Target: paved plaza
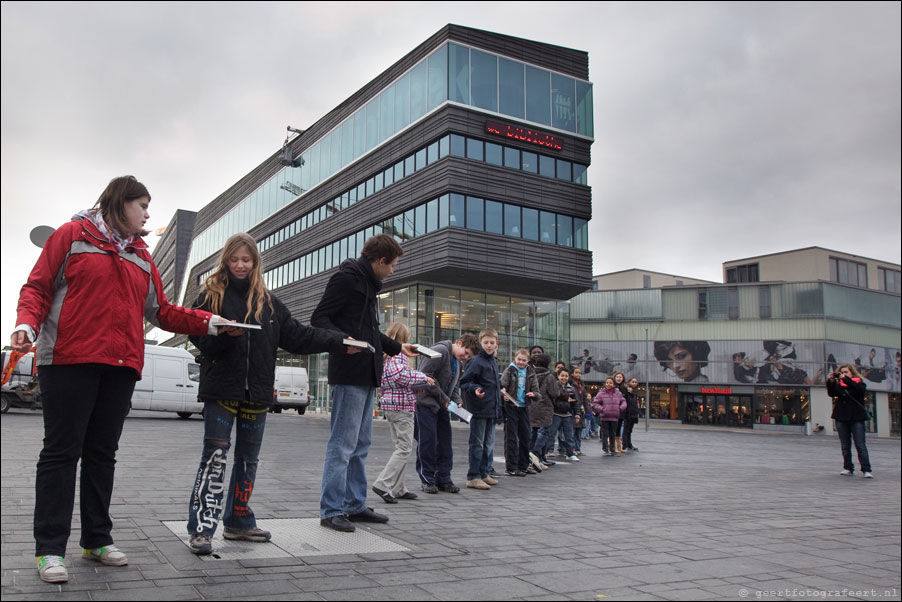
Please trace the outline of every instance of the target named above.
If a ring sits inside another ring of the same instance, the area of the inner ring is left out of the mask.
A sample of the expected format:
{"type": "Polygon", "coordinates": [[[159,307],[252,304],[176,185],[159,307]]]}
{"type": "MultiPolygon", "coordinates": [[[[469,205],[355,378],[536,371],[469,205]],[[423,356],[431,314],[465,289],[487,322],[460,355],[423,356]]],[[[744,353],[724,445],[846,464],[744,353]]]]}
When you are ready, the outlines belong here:
{"type": "MultiPolygon", "coordinates": [[[[812,599],[899,600],[901,595],[900,440],[868,439],[875,479],[842,477],[838,439],[821,434],[810,436],[653,424],[649,433],[639,423],[633,442],[642,450],[621,458],[602,457],[598,440],[584,441],[582,462],[558,464],[542,474],[525,478],[503,477],[491,491],[462,490],[460,494],[420,495],[419,499],[387,505],[371,493],[371,506],[391,516],[388,525],[365,525],[354,534],[330,532],[318,526],[320,480],[329,425],[328,416],[300,416],[293,412],[269,416],[252,505],[261,524],[274,532],[273,542],[264,545],[215,541],[218,558],[192,556],[183,541],[188,499],[201,452],[203,425],[199,416],[186,421],[165,413],[135,412],[127,419],[120,447],[112,509],[115,542],[129,555],[129,567],[108,567],[80,558],[77,508],[67,554],[70,582],[56,586],[40,581],[34,566],[32,528],[34,470],[43,434],[41,413],[15,409],[2,416],[2,600],[127,600],[254,599],[277,600],[743,600],[812,599]]],[[[367,468],[371,484],[392,451],[387,422],[377,419],[367,468]]],[[[466,424],[454,424],[455,482],[463,486],[466,479],[466,424]]],[[[500,426],[496,443],[496,469],[503,473],[503,446],[500,426]]],[[[411,460],[406,483],[419,492],[411,460]]]]}

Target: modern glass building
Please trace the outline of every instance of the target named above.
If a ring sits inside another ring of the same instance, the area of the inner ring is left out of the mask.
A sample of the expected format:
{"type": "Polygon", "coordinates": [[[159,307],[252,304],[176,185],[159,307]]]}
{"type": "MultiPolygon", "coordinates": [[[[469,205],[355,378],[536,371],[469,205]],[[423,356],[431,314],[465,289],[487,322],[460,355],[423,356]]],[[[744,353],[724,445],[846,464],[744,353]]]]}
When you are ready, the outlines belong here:
{"type": "MultiPolygon", "coordinates": [[[[404,255],[379,300],[384,328],[394,319],[408,322],[415,341],[425,344],[492,326],[502,332],[502,355],[518,346],[539,343],[555,355],[569,350],[568,299],[591,287],[591,254],[588,250],[588,222],[591,217],[591,190],[586,176],[594,134],[592,96],[586,52],[449,24],[374,79],[198,212],[191,249],[176,300],[190,304],[215,264],[218,252],[232,233],[247,231],[260,242],[267,284],[300,320],[307,322],[331,275],[344,259],[358,256],[365,240],[376,233],[390,233],[403,244],[404,255]]],[[[305,358],[316,397],[326,399],[324,358],[305,358]]]]}

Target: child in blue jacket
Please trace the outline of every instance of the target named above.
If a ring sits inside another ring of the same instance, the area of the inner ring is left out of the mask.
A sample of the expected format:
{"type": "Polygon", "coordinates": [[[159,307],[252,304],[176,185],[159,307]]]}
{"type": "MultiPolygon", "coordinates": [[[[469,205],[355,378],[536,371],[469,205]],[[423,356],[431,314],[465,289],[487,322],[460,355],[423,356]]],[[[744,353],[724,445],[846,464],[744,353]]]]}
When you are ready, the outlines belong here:
{"type": "Polygon", "coordinates": [[[498,335],[494,329],[486,329],[479,333],[480,351],[468,363],[460,382],[460,386],[466,409],[473,414],[470,423],[469,452],[469,464],[466,487],[483,490],[489,490],[491,485],[497,485],[498,481],[489,475],[490,453],[494,445],[494,427],[495,419],[500,416],[501,400],[499,374],[495,356],[498,346],[498,335]]]}

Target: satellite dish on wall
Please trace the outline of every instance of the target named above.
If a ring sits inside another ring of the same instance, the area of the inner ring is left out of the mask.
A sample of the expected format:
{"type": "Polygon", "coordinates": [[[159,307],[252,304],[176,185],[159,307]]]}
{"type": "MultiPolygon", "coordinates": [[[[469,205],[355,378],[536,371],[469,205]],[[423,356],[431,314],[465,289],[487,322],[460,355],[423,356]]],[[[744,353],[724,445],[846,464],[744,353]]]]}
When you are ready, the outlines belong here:
{"type": "Polygon", "coordinates": [[[55,228],[45,225],[39,226],[32,229],[30,233],[30,239],[33,244],[39,248],[43,248],[44,245],[49,237],[55,232],[55,228]]]}

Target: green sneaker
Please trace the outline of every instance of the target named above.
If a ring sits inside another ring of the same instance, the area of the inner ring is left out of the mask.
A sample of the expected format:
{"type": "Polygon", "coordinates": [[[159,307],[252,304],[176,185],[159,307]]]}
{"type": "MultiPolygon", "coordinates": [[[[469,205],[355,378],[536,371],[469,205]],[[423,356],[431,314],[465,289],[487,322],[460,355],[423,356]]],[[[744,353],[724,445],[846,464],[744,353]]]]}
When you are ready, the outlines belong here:
{"type": "Polygon", "coordinates": [[[53,583],[68,582],[68,573],[64,563],[64,556],[44,555],[36,557],[36,563],[39,573],[40,578],[46,582],[53,583]]]}
{"type": "Polygon", "coordinates": [[[97,560],[105,565],[112,566],[124,566],[128,564],[127,556],[114,545],[110,545],[94,549],[83,549],[83,558],[97,560]]]}

